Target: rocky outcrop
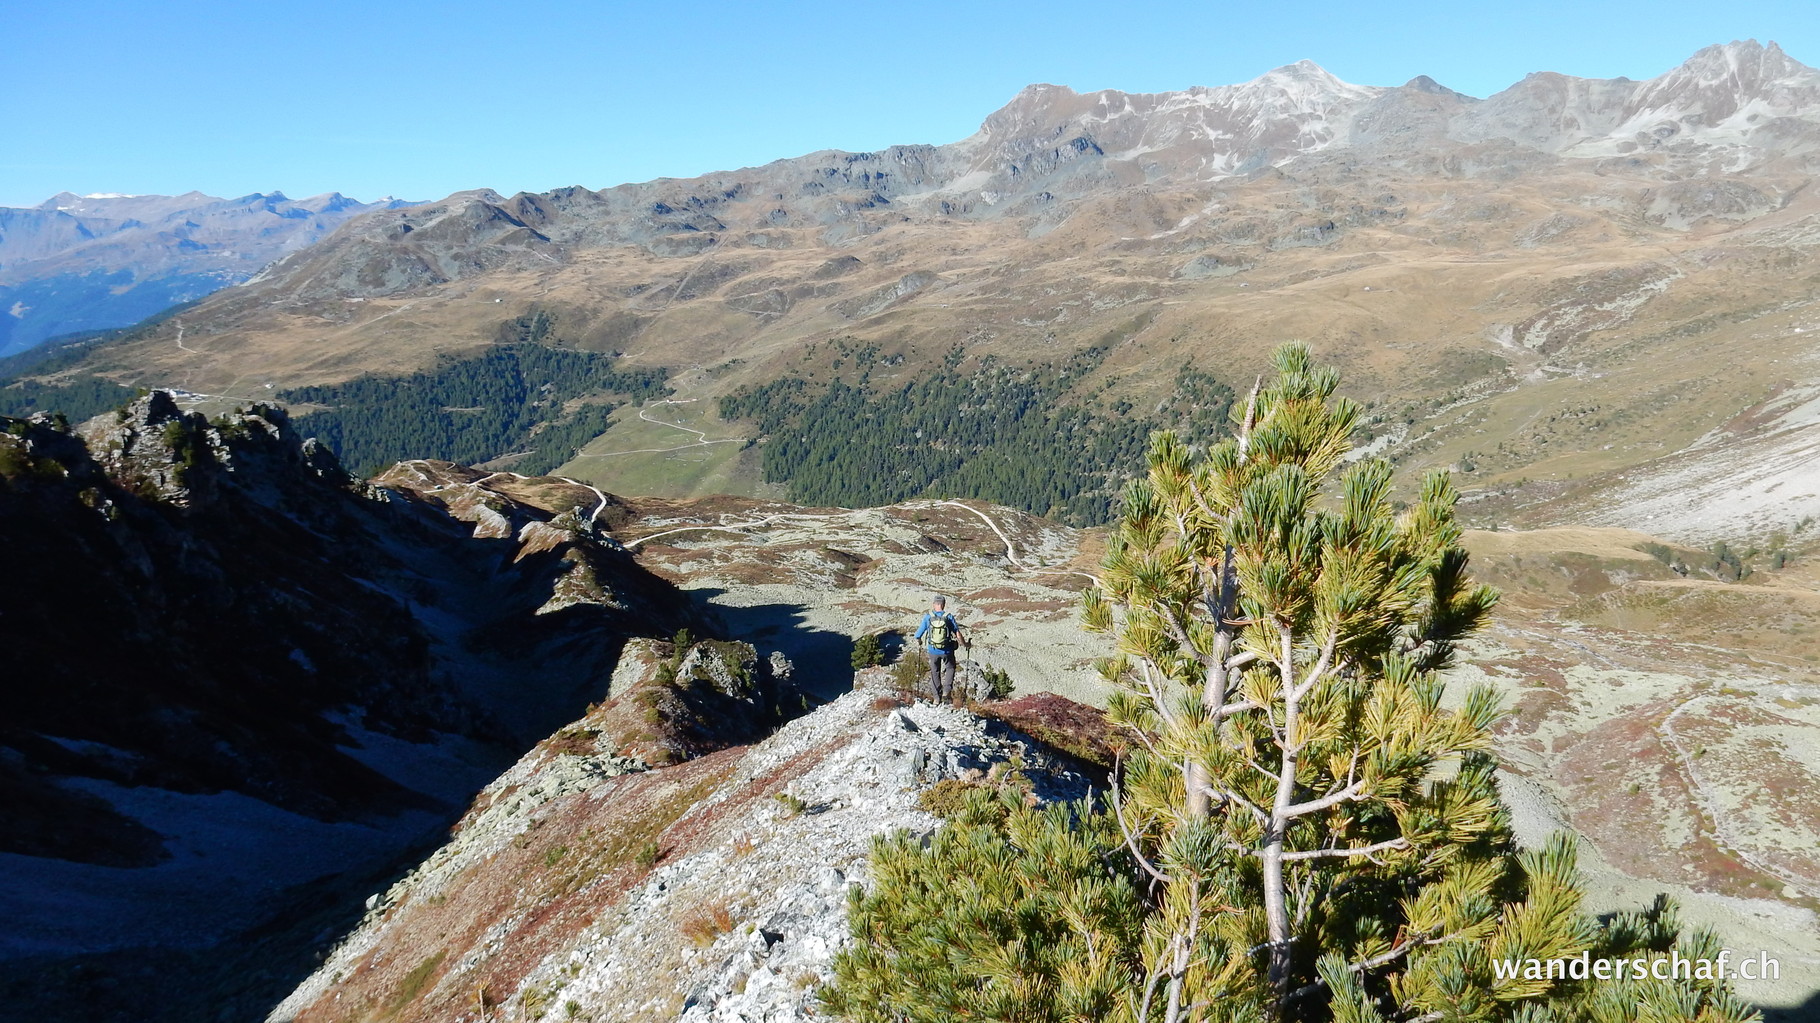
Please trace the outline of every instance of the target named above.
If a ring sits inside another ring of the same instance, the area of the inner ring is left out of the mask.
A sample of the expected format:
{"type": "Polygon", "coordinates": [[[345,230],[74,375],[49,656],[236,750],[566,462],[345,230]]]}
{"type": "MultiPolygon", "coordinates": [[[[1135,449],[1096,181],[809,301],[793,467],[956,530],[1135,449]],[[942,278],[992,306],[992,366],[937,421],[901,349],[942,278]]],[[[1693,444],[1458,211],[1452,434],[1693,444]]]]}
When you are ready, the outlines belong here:
{"type": "Polygon", "coordinates": [[[694,641],[682,635],[670,640],[633,640],[627,644],[613,673],[609,699],[575,726],[597,734],[603,747],[654,765],[674,763],[763,737],[778,723],[807,710],[809,700],[792,683],[793,666],[780,651],[761,659],[753,646],[744,642],[716,640],[694,641]]]}
{"type": "Polygon", "coordinates": [[[278,406],[257,404],[213,422],[198,412],[183,412],[169,391],[152,391],[115,413],[83,424],[78,433],[104,474],[114,483],[149,501],[185,509],[218,500],[225,485],[266,505],[278,502],[309,478],[340,489],[359,490],[359,485],[340,465],[333,452],[312,438],[303,440],[292,427],[287,412],[278,406]]]}
{"type": "Polygon", "coordinates": [[[381,1007],[396,1021],[531,1017],[716,1021],[815,1019],[816,989],[831,976],[831,956],[846,940],[846,897],[851,886],[864,884],[871,837],[899,829],[928,833],[941,823],[919,805],[919,795],[938,782],[976,783],[996,765],[1015,765],[1030,778],[1034,801],[1084,796],[1090,782],[1071,761],[996,722],[954,708],[902,703],[887,688],[883,670],[863,671],[858,688],[753,746],[728,749],[681,765],[637,773],[578,769],[558,747],[541,747],[488,788],[449,844],[376,899],[363,924],[269,1017],[274,1021],[333,1020],[381,1007]]]}
{"type": "Polygon", "coordinates": [[[271,1004],[311,940],[344,925],[313,914],[359,900],[336,895],[454,821],[484,781],[591,702],[604,700],[620,648],[633,637],[712,631],[685,596],[595,533],[566,499],[577,489],[593,510],[595,493],[560,481],[519,480],[525,499],[497,498],[518,535],[488,536],[407,486],[357,482],[274,409],[258,406],[208,420],[158,391],[72,431],[53,416],[0,420],[0,614],[5,649],[0,722],[0,995],[13,1011],[52,1021],[79,1004],[85,1019],[176,1019],[214,978],[238,977],[203,999],[221,1008],[271,1004]],[[282,950],[258,952],[235,937],[260,927],[282,950]]]}

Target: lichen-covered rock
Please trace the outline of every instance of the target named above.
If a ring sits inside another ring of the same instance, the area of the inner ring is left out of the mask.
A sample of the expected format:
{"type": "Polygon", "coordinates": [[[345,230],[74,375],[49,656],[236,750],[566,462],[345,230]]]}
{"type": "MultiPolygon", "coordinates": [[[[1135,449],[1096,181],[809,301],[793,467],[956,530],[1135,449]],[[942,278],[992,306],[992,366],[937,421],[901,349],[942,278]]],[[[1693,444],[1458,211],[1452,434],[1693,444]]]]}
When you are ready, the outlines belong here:
{"type": "Polygon", "coordinates": [[[687,651],[676,671],[677,680],[685,685],[706,685],[722,695],[738,700],[751,700],[756,692],[758,663],[754,649],[745,643],[704,642],[696,644],[687,651]]]}
{"type": "Polygon", "coordinates": [[[793,687],[791,662],[776,653],[762,660],[748,643],[720,640],[694,641],[679,649],[674,642],[634,640],[626,646],[611,678],[610,699],[600,714],[600,728],[615,740],[619,752],[659,764],[672,763],[763,737],[777,723],[804,710],[801,694],[793,687]]]}

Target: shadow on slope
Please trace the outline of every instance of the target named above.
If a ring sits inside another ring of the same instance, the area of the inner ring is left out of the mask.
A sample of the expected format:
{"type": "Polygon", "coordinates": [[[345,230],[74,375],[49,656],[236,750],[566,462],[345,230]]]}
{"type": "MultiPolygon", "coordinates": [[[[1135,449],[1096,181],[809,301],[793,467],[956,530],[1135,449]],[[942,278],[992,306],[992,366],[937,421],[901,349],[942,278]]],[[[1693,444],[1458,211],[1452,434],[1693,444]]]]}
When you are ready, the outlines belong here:
{"type": "Polygon", "coordinates": [[[1763,1023],[1820,1023],[1820,994],[1815,994],[1798,1005],[1784,1006],[1768,1006],[1760,1007],[1763,1014],[1763,1023]]]}
{"type": "Polygon", "coordinates": [[[792,682],[812,698],[826,703],[853,688],[854,670],[851,663],[854,637],[809,625],[803,606],[778,603],[745,606],[715,602],[715,598],[727,595],[729,590],[709,587],[687,591],[702,613],[719,618],[728,637],[748,642],[761,651],[780,650],[793,664],[792,682]]]}
{"type": "Polygon", "coordinates": [[[0,1003],[21,1018],[142,1021],[256,1017],[312,968],[311,956],[354,923],[366,892],[441,840],[474,792],[536,741],[601,696],[628,636],[667,635],[700,619],[684,596],[563,517],[504,503],[513,538],[487,538],[423,494],[352,481],[321,448],[299,440],[281,412],[263,408],[209,422],[156,393],[73,434],[49,418],[0,421],[0,610],[8,650],[0,691],[0,909],[0,1003]]]}

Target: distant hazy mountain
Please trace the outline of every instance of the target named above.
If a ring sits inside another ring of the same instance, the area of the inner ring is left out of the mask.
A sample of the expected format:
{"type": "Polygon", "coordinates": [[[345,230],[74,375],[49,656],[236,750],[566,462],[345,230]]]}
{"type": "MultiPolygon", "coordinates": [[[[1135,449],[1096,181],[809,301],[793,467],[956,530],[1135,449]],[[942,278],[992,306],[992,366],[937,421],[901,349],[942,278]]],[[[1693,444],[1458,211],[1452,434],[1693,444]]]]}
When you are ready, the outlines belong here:
{"type": "Polygon", "coordinates": [[[59,334],[128,325],[174,305],[248,279],[275,259],[314,243],[347,219],[365,211],[414,205],[389,198],[366,204],[335,193],[295,201],[278,192],[223,199],[192,192],[179,196],[97,194],[84,196],[64,192],[33,208],[0,208],[0,314],[0,356],[23,350],[59,334]]]}

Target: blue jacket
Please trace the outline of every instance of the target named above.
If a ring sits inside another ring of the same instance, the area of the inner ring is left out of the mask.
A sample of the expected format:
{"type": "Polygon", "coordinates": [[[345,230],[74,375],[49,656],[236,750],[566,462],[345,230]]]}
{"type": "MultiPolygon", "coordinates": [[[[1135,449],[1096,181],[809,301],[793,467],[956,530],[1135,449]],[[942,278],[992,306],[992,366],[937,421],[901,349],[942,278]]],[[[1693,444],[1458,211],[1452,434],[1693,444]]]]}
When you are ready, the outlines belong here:
{"type": "MultiPolygon", "coordinates": [[[[915,633],[913,638],[920,641],[929,633],[935,612],[931,611],[924,615],[915,633]]],[[[951,642],[958,644],[960,629],[959,624],[951,613],[944,611],[940,614],[947,620],[951,642]]],[[[932,653],[945,653],[953,647],[945,648],[931,646],[925,643],[925,650],[932,653]]]]}

